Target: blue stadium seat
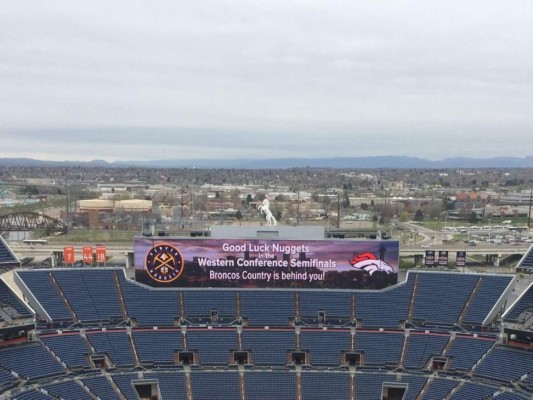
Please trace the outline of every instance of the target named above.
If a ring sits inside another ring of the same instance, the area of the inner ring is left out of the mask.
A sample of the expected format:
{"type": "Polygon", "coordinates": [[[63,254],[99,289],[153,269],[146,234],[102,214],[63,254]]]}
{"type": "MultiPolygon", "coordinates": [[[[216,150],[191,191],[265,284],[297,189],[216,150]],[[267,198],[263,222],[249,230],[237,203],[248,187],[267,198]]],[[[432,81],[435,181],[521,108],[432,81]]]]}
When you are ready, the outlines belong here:
{"type": "Polygon", "coordinates": [[[226,365],[230,364],[230,350],[238,350],[237,334],[237,330],[233,328],[231,329],[188,329],[187,334],[188,350],[198,350],[199,363],[202,365],[226,365]]]}
{"type": "Polygon", "coordinates": [[[1,236],[0,238],[0,267],[3,265],[18,264],[18,260],[12,252],[7,244],[1,236]]]}
{"type": "MultiPolygon", "coordinates": [[[[244,374],[245,387],[247,400],[283,399],[294,399],[296,391],[296,374],[289,371],[277,372],[279,371],[274,371],[267,373],[263,373],[255,371],[246,371],[244,374]]],[[[238,400],[237,396],[234,400],[238,400]]]]}
{"type": "MultiPolygon", "coordinates": [[[[220,400],[223,392],[224,399],[233,400],[238,400],[241,398],[240,393],[240,380],[238,371],[227,371],[223,373],[211,371],[212,372],[202,371],[191,371],[191,380],[193,396],[194,399],[211,400],[220,400]]],[[[250,390],[256,390],[253,386],[250,390]]]]}
{"type": "Polygon", "coordinates": [[[306,400],[342,399],[348,399],[350,392],[350,373],[347,371],[342,372],[337,371],[333,372],[308,372],[304,371],[301,376],[302,384],[302,398],[306,400]]]}
{"type": "Polygon", "coordinates": [[[183,348],[182,341],[182,336],[180,331],[170,331],[147,330],[143,331],[134,331],[133,336],[141,363],[149,363],[175,365],[174,353],[178,350],[183,348]]]}
{"type": "Polygon", "coordinates": [[[495,343],[495,339],[483,338],[465,337],[457,336],[452,342],[449,350],[446,355],[451,357],[450,369],[466,370],[467,371],[471,369],[495,343]]]}
{"type": "Polygon", "coordinates": [[[14,308],[21,318],[33,318],[33,313],[29,310],[25,304],[21,302],[19,298],[14,294],[4,281],[0,279],[0,306],[4,305],[8,305],[14,308]]]}
{"type": "Polygon", "coordinates": [[[533,309],[533,283],[532,283],[508,312],[506,313],[505,317],[505,321],[508,322],[524,323],[526,321],[520,321],[519,317],[521,313],[528,309],[533,309]]]}
{"type": "Polygon", "coordinates": [[[39,344],[31,344],[16,346],[0,349],[0,365],[5,369],[15,372],[20,376],[31,380],[60,375],[65,373],[64,368],[39,344]]]}
{"type": "Polygon", "coordinates": [[[426,367],[431,356],[440,356],[449,339],[448,335],[427,334],[420,332],[411,332],[408,338],[404,362],[404,367],[415,369],[422,369],[426,367]]]}
{"type": "Polygon", "coordinates": [[[413,286],[414,274],[409,274],[407,281],[398,285],[398,286],[381,291],[364,291],[356,292],[356,319],[360,321],[360,326],[367,328],[396,328],[400,327],[402,321],[406,321],[408,316],[409,302],[413,286]]]}
{"type": "Polygon", "coordinates": [[[355,338],[355,349],[364,353],[365,366],[375,365],[384,366],[389,365],[393,366],[398,365],[400,356],[402,349],[404,338],[403,332],[388,333],[384,332],[365,332],[357,331],[355,338]]]}
{"type": "Polygon", "coordinates": [[[63,362],[70,368],[78,368],[89,367],[90,365],[86,357],[86,355],[90,354],[90,350],[87,346],[83,339],[79,334],[75,333],[76,334],[71,334],[48,336],[44,336],[40,337],[41,341],[63,362]]]}
{"type": "Polygon", "coordinates": [[[285,365],[287,361],[287,354],[289,350],[295,350],[296,344],[296,336],[294,331],[277,331],[257,330],[243,329],[242,336],[243,350],[250,350],[252,353],[253,363],[256,365],[285,365]]]}
{"type": "Polygon", "coordinates": [[[82,383],[87,387],[88,387],[90,391],[96,395],[101,399],[110,400],[120,400],[118,393],[114,390],[108,379],[104,376],[93,376],[81,379],[82,383]]]}
{"type": "Polygon", "coordinates": [[[18,400],[54,400],[54,398],[49,396],[46,394],[40,391],[33,389],[32,390],[26,391],[19,394],[17,394],[11,399],[18,400]]]}
{"type": "Polygon", "coordinates": [[[36,298],[40,305],[42,305],[52,320],[56,322],[72,322],[73,318],[62,299],[59,295],[49,275],[51,272],[47,270],[35,270],[31,271],[15,271],[20,276],[24,283],[36,298]]]}
{"type": "Polygon", "coordinates": [[[497,391],[497,387],[492,387],[474,383],[466,382],[463,386],[458,388],[456,392],[451,396],[450,400],[482,400],[490,397],[497,391]]]}
{"type": "Polygon", "coordinates": [[[236,319],[237,314],[236,307],[236,293],[233,291],[229,291],[206,289],[200,290],[183,290],[184,304],[184,314],[186,319],[193,319],[200,322],[209,323],[211,320],[211,313],[213,309],[216,309],[219,318],[228,318],[230,322],[236,319]]]}
{"type": "Polygon", "coordinates": [[[496,346],[481,362],[474,371],[475,376],[485,377],[492,380],[496,380],[508,383],[515,381],[533,371],[533,353],[503,346],[496,346]]]}
{"type": "Polygon", "coordinates": [[[130,281],[125,278],[123,272],[120,272],[119,278],[123,294],[128,317],[136,320],[137,326],[173,326],[180,316],[179,293],[173,290],[166,291],[144,288],[130,281]]]}
{"type": "Polygon", "coordinates": [[[310,364],[316,366],[339,366],[341,363],[341,353],[351,350],[351,334],[349,330],[342,331],[302,329],[300,335],[301,351],[309,351],[310,357],[310,364]]]}
{"type": "Polygon", "coordinates": [[[72,380],[70,381],[61,382],[43,386],[43,388],[50,394],[58,398],[65,399],[88,400],[93,400],[92,396],[79,384],[72,380]]]}
{"type": "Polygon", "coordinates": [[[438,326],[453,326],[459,319],[460,315],[466,304],[479,277],[475,275],[447,273],[442,274],[418,273],[418,286],[415,297],[413,320],[418,320],[425,321],[425,325],[438,326]]]}
{"type": "MultiPolygon", "coordinates": [[[[158,371],[156,372],[148,372],[144,374],[144,379],[156,379],[158,383],[162,399],[167,400],[186,400],[187,397],[184,372],[178,371],[162,372],[158,371]]],[[[206,397],[197,395],[194,392],[194,382],[193,385],[193,398],[198,399],[206,399],[206,397]]],[[[210,390],[220,394],[220,384],[218,389],[211,387],[210,390]]]]}
{"type": "Polygon", "coordinates": [[[425,399],[443,399],[456,387],[458,382],[454,380],[449,380],[436,378],[432,380],[425,394],[425,399]]]}
{"type": "Polygon", "coordinates": [[[87,337],[94,349],[96,353],[105,353],[113,363],[115,366],[126,367],[135,365],[135,361],[131,346],[126,331],[99,331],[97,332],[88,332],[87,337]]]}
{"type": "Polygon", "coordinates": [[[248,291],[240,291],[241,314],[246,319],[249,326],[289,326],[289,319],[293,319],[295,314],[294,307],[294,293],[286,291],[277,291],[252,290],[248,291]]]}
{"type": "Polygon", "coordinates": [[[474,296],[464,320],[464,324],[481,325],[487,316],[511,282],[514,277],[506,276],[496,276],[486,275],[481,278],[481,284],[474,296]]]}

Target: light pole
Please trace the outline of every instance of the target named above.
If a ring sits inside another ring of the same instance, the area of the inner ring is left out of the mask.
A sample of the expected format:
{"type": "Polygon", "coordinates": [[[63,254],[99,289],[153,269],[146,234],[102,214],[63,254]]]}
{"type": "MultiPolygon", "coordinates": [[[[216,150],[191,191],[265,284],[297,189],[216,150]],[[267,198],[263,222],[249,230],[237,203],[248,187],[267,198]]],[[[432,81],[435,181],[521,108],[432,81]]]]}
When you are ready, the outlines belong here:
{"type": "Polygon", "coordinates": [[[336,227],[339,228],[340,228],[340,194],[338,190],[337,193],[337,216],[336,227]]]}

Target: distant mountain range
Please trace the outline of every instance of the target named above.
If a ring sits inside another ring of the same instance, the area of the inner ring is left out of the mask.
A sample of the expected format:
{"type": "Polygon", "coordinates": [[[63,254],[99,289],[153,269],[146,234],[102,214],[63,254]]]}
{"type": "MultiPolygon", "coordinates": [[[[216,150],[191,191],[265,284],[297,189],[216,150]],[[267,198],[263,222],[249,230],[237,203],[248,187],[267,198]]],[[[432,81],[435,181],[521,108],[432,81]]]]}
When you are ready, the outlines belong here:
{"type": "Polygon", "coordinates": [[[282,169],[307,167],[314,168],[351,168],[358,169],[381,168],[432,169],[469,168],[533,168],[533,156],[521,158],[514,157],[478,158],[451,158],[435,161],[414,157],[392,156],[376,156],[374,157],[362,157],[350,158],[346,157],[332,158],[293,158],[263,159],[257,160],[245,159],[239,160],[231,159],[172,160],[126,161],[109,162],[104,160],[80,161],[46,161],[27,158],[0,158],[0,166],[74,166],[116,168],[136,167],[153,168],[223,168],[246,169],[271,169],[278,168],[282,169]]]}

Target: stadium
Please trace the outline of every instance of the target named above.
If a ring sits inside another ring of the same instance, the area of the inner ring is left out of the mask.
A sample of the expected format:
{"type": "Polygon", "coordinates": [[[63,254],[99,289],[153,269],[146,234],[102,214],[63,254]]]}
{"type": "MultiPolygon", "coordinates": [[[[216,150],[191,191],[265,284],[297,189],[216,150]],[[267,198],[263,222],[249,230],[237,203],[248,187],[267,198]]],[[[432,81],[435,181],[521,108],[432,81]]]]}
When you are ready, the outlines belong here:
{"type": "MultiPolygon", "coordinates": [[[[533,399],[533,283],[520,294],[514,289],[521,276],[411,270],[399,281],[398,242],[385,240],[361,241],[343,240],[301,241],[303,248],[287,246],[292,238],[260,239],[195,238],[135,238],[134,269],[118,267],[88,267],[24,268],[4,240],[0,238],[0,265],[5,272],[0,281],[0,398],[21,400],[82,399],[218,400],[313,399],[413,399],[477,399],[533,399]],[[346,271],[317,273],[319,262],[305,262],[325,256],[336,267],[354,246],[357,251],[346,271]],[[225,274],[215,283],[203,275],[213,265],[225,274]],[[270,242],[289,250],[278,257],[266,252],[270,242]],[[244,282],[230,269],[253,265],[244,282]],[[236,242],[254,246],[261,243],[261,253],[252,254],[236,242]],[[284,280],[274,281],[276,271],[288,267],[284,280]],[[306,269],[289,271],[289,265],[306,269]],[[316,280],[307,279],[315,270],[316,280]],[[355,270],[364,261],[365,268],[355,270]]],[[[533,267],[533,246],[516,267],[533,267]]]]}

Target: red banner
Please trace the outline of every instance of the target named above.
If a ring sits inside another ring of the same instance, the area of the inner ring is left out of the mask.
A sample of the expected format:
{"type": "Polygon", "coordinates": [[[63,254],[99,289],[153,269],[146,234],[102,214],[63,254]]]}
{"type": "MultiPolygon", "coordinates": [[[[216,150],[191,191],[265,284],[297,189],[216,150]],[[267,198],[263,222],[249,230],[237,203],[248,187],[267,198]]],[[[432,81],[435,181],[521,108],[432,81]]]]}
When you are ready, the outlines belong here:
{"type": "Polygon", "coordinates": [[[102,246],[97,246],[96,249],[96,259],[97,263],[106,263],[107,259],[106,252],[106,247],[102,246]]]}
{"type": "Polygon", "coordinates": [[[84,264],[92,264],[93,262],[93,248],[89,246],[84,246],[82,249],[83,256],[83,260],[84,264]]]}
{"type": "Polygon", "coordinates": [[[63,257],[65,265],[66,264],[74,264],[75,260],[75,252],[74,247],[70,246],[68,247],[64,247],[63,257]]]}

